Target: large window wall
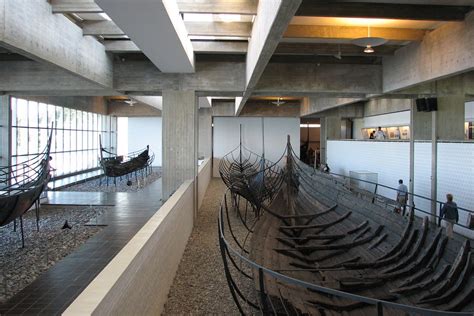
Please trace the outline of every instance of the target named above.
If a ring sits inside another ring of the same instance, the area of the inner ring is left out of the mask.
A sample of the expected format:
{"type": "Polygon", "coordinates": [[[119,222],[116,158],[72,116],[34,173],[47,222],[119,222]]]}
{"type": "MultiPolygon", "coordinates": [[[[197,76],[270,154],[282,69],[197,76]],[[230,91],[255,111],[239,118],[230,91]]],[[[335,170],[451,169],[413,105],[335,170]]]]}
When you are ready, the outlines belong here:
{"type": "Polygon", "coordinates": [[[108,116],[35,101],[26,99],[11,97],[12,119],[12,164],[21,163],[31,158],[43,150],[47,143],[48,131],[54,122],[54,127],[51,151],[52,160],[51,164],[56,170],[53,176],[57,177],[92,169],[98,167],[99,147],[99,135],[101,135],[103,146],[110,151],[115,151],[117,118],[108,116]]]}

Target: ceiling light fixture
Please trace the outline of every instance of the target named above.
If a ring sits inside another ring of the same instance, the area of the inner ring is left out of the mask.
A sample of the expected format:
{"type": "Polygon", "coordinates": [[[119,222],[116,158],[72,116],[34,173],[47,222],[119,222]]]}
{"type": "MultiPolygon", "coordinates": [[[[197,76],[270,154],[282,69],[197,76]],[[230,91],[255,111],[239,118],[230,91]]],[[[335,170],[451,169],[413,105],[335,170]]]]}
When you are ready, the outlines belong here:
{"type": "Polygon", "coordinates": [[[370,25],[368,25],[368,36],[366,37],[359,38],[352,40],[352,43],[358,46],[365,47],[363,52],[369,54],[374,53],[374,51],[373,47],[379,46],[384,44],[388,41],[386,39],[379,37],[371,37],[370,30],[370,25]]]}
{"type": "Polygon", "coordinates": [[[277,100],[278,101],[275,101],[271,102],[277,106],[279,106],[286,103],[285,100],[284,102],[280,96],[277,100]]]}

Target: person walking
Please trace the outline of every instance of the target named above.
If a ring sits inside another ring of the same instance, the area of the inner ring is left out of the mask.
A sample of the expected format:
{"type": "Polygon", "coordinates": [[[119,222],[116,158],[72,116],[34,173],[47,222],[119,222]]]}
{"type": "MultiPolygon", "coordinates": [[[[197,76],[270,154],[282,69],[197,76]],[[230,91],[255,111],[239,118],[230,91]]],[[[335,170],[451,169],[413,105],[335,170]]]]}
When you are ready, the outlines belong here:
{"type": "Polygon", "coordinates": [[[396,212],[400,214],[403,209],[403,215],[405,215],[407,198],[408,196],[408,190],[407,186],[403,184],[403,180],[401,179],[400,178],[398,182],[399,184],[397,191],[397,196],[396,198],[397,202],[397,206],[395,209],[396,212]]]}
{"type": "Polygon", "coordinates": [[[457,205],[453,200],[453,195],[448,193],[446,196],[447,201],[446,201],[441,209],[440,213],[440,217],[446,221],[446,234],[449,238],[453,238],[453,231],[454,223],[457,223],[459,219],[458,208],[457,210],[457,205]]]}

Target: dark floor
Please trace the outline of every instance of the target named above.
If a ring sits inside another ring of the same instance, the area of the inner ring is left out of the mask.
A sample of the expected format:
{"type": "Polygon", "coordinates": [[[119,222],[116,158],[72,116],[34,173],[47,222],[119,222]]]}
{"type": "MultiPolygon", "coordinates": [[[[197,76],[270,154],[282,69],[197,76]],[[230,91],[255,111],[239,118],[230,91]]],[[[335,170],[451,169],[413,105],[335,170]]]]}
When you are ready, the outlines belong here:
{"type": "MultiPolygon", "coordinates": [[[[64,311],[67,307],[126,244],[152,215],[161,207],[161,180],[157,180],[137,193],[107,193],[105,202],[115,206],[99,220],[101,224],[105,223],[107,227],[90,239],[76,251],[62,260],[42,275],[32,283],[4,304],[0,305],[0,315],[57,315],[64,311]]],[[[70,200],[65,194],[56,199],[70,200]]]]}

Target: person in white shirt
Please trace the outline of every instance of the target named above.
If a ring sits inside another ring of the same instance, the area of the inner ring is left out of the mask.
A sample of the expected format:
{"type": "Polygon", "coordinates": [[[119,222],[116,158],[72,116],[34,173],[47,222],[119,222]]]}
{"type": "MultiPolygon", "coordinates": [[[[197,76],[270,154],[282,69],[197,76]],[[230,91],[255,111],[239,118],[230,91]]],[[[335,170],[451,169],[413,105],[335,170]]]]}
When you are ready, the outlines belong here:
{"type": "Polygon", "coordinates": [[[395,209],[396,212],[399,213],[403,210],[403,216],[405,213],[406,209],[406,205],[408,194],[408,190],[407,186],[403,184],[403,180],[402,179],[398,180],[399,184],[397,191],[397,206],[395,209]]]}
{"type": "Polygon", "coordinates": [[[375,134],[375,139],[380,140],[384,140],[386,137],[385,133],[382,131],[381,127],[378,127],[378,129],[375,134]]]}

